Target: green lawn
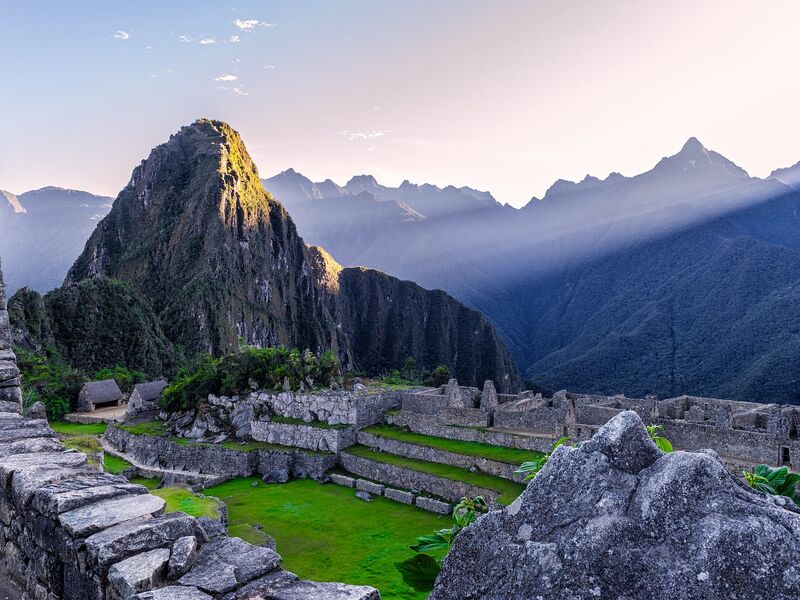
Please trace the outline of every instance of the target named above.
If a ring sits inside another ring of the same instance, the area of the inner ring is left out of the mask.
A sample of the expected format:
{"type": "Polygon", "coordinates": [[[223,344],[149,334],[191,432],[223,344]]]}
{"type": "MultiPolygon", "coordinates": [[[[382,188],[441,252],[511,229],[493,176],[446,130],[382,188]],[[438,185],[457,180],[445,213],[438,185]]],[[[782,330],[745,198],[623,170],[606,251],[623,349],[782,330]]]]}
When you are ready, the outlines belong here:
{"type": "Polygon", "coordinates": [[[542,456],[540,452],[498,446],[477,442],[454,440],[415,433],[394,425],[375,425],[363,429],[364,432],[389,439],[442,450],[464,455],[488,459],[514,465],[518,465],[542,456]]]}
{"type": "Polygon", "coordinates": [[[148,421],[131,425],[123,425],[117,426],[121,429],[137,435],[147,435],[167,438],[172,442],[183,445],[219,446],[223,448],[245,452],[261,449],[280,451],[297,451],[309,454],[320,455],[330,454],[329,453],[298,448],[256,441],[246,441],[228,440],[218,444],[213,444],[198,442],[185,438],[169,436],[162,421],[148,421]]]}
{"type": "Polygon", "coordinates": [[[56,433],[68,435],[102,435],[107,430],[107,423],[80,424],[62,421],[56,421],[48,423],[50,426],[56,433]]]}
{"type": "Polygon", "coordinates": [[[184,486],[176,486],[158,489],[159,480],[148,478],[131,478],[129,482],[142,485],[149,489],[151,494],[163,498],[166,502],[166,512],[183,512],[195,517],[207,516],[215,519],[219,518],[217,510],[220,501],[215,498],[202,498],[184,486]]]}
{"type": "Polygon", "coordinates": [[[323,485],[308,479],[296,480],[283,484],[265,484],[257,478],[238,478],[205,490],[204,494],[217,496],[227,504],[230,522],[229,533],[257,542],[256,536],[261,533],[254,525],[262,524],[264,532],[275,538],[277,550],[283,558],[283,567],[305,578],[322,581],[337,581],[354,584],[371,585],[379,589],[385,600],[422,600],[425,596],[406,586],[394,565],[415,554],[408,547],[418,536],[451,525],[451,519],[378,497],[371,503],[366,503],[354,497],[355,490],[335,485],[323,485]]]}
{"type": "Polygon", "coordinates": [[[435,475],[463,482],[474,486],[497,491],[501,494],[497,501],[501,504],[508,505],[525,489],[525,485],[478,471],[472,472],[463,468],[404,457],[376,451],[364,446],[354,446],[343,450],[343,452],[384,463],[435,475]]]}
{"type": "Polygon", "coordinates": [[[104,453],[104,470],[108,473],[117,475],[122,473],[133,466],[127,461],[121,458],[112,455],[108,453],[104,453]]]}

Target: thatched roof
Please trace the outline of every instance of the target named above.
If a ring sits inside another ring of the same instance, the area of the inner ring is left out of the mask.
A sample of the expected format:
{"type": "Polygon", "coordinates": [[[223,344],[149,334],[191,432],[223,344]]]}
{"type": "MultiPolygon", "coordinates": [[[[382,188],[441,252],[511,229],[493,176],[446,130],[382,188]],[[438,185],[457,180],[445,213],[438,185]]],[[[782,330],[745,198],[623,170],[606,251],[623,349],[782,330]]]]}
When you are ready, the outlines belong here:
{"type": "Polygon", "coordinates": [[[107,380],[88,382],[83,385],[81,389],[80,394],[90,401],[95,404],[116,401],[123,397],[121,390],[114,379],[107,379],[107,380]]]}
{"type": "Polygon", "coordinates": [[[167,382],[163,380],[154,381],[145,383],[141,383],[134,386],[133,393],[137,393],[144,402],[152,402],[159,399],[162,391],[167,386],[167,382]]]}

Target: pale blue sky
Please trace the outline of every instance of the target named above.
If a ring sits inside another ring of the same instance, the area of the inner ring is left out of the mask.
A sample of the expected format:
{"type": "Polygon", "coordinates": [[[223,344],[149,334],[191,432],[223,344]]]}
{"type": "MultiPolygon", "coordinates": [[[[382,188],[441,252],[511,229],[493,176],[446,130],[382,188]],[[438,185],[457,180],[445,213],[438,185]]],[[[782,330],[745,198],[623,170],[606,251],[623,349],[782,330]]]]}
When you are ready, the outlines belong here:
{"type": "Polygon", "coordinates": [[[387,185],[410,181],[473,186],[492,191],[499,200],[518,205],[541,193],[557,178],[580,179],[588,172],[602,177],[614,169],[630,175],[646,169],[694,135],[757,176],[800,160],[800,122],[795,117],[800,94],[795,62],[800,53],[800,2],[711,1],[505,2],[446,1],[194,2],[49,2],[0,0],[0,62],[4,83],[0,99],[5,135],[0,150],[0,187],[16,193],[50,184],[116,195],[140,159],[182,125],[202,116],[225,119],[241,132],[264,177],[291,166],[315,179],[330,177],[342,184],[353,174],[372,173],[387,185]]]}

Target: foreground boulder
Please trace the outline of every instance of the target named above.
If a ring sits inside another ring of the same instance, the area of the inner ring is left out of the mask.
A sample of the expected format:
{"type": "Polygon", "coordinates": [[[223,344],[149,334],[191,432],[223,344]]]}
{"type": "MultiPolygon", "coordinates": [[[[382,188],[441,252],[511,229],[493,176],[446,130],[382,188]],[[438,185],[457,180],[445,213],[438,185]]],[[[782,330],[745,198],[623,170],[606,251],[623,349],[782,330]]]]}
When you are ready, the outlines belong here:
{"type": "Polygon", "coordinates": [[[800,597],[800,513],[790,501],[753,492],[738,484],[712,453],[663,453],[651,442],[639,417],[631,411],[620,413],[580,448],[560,447],[525,491],[508,509],[487,514],[460,534],[444,563],[430,600],[592,599],[640,599],[644,598],[780,600],[800,597]]]}

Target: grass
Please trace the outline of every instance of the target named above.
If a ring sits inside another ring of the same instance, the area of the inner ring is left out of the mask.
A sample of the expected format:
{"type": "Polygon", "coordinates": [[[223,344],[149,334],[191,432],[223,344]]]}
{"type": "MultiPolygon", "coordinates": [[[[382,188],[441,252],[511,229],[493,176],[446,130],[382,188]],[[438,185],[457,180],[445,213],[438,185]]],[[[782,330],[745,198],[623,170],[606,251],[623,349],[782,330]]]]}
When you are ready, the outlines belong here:
{"type": "Polygon", "coordinates": [[[104,470],[109,473],[117,475],[120,474],[133,467],[133,465],[124,459],[114,456],[108,453],[104,453],[104,470]]]}
{"type": "Polygon", "coordinates": [[[62,421],[49,422],[50,427],[57,433],[67,435],[93,435],[98,436],[104,434],[107,428],[107,424],[103,423],[81,424],[62,421]]]}
{"type": "Polygon", "coordinates": [[[379,462],[430,474],[462,482],[473,486],[498,491],[500,495],[497,502],[508,506],[525,489],[524,485],[478,471],[473,472],[463,468],[404,457],[376,451],[364,446],[354,446],[342,451],[346,453],[379,462]]]}
{"type": "Polygon", "coordinates": [[[426,435],[412,432],[400,427],[391,425],[375,425],[363,429],[364,432],[377,436],[394,440],[469,456],[478,457],[514,465],[518,465],[542,456],[541,452],[498,446],[477,442],[454,440],[426,435]]]}
{"type": "Polygon", "coordinates": [[[270,421],[275,423],[295,425],[307,426],[324,429],[346,429],[353,426],[348,424],[331,424],[327,422],[318,420],[307,422],[301,419],[285,417],[278,415],[270,416],[270,421]]]}
{"type": "Polygon", "coordinates": [[[352,584],[371,585],[379,589],[384,600],[422,600],[427,595],[416,592],[405,584],[393,565],[415,554],[408,547],[419,536],[451,525],[452,519],[377,497],[370,504],[355,498],[353,489],[332,485],[323,485],[307,479],[293,481],[283,484],[265,484],[256,478],[238,478],[205,490],[205,494],[217,496],[227,504],[230,522],[229,533],[256,542],[259,534],[264,535],[254,526],[261,524],[265,533],[275,538],[277,551],[283,558],[283,567],[305,578],[321,581],[339,581],[352,584]]]}
{"type": "Polygon", "coordinates": [[[303,449],[264,442],[230,440],[215,444],[198,442],[185,438],[170,436],[165,429],[163,421],[146,421],[138,424],[117,426],[121,429],[136,435],[146,435],[165,438],[179,445],[218,446],[226,449],[247,452],[255,450],[261,450],[301,452],[314,455],[325,455],[331,453],[303,449]]]}
{"type": "Polygon", "coordinates": [[[158,488],[159,479],[143,478],[131,478],[129,482],[146,486],[151,494],[160,497],[166,501],[166,507],[165,512],[183,512],[195,517],[207,517],[218,519],[219,515],[217,509],[220,501],[213,497],[201,497],[184,486],[177,486],[162,488],[158,488]]]}

